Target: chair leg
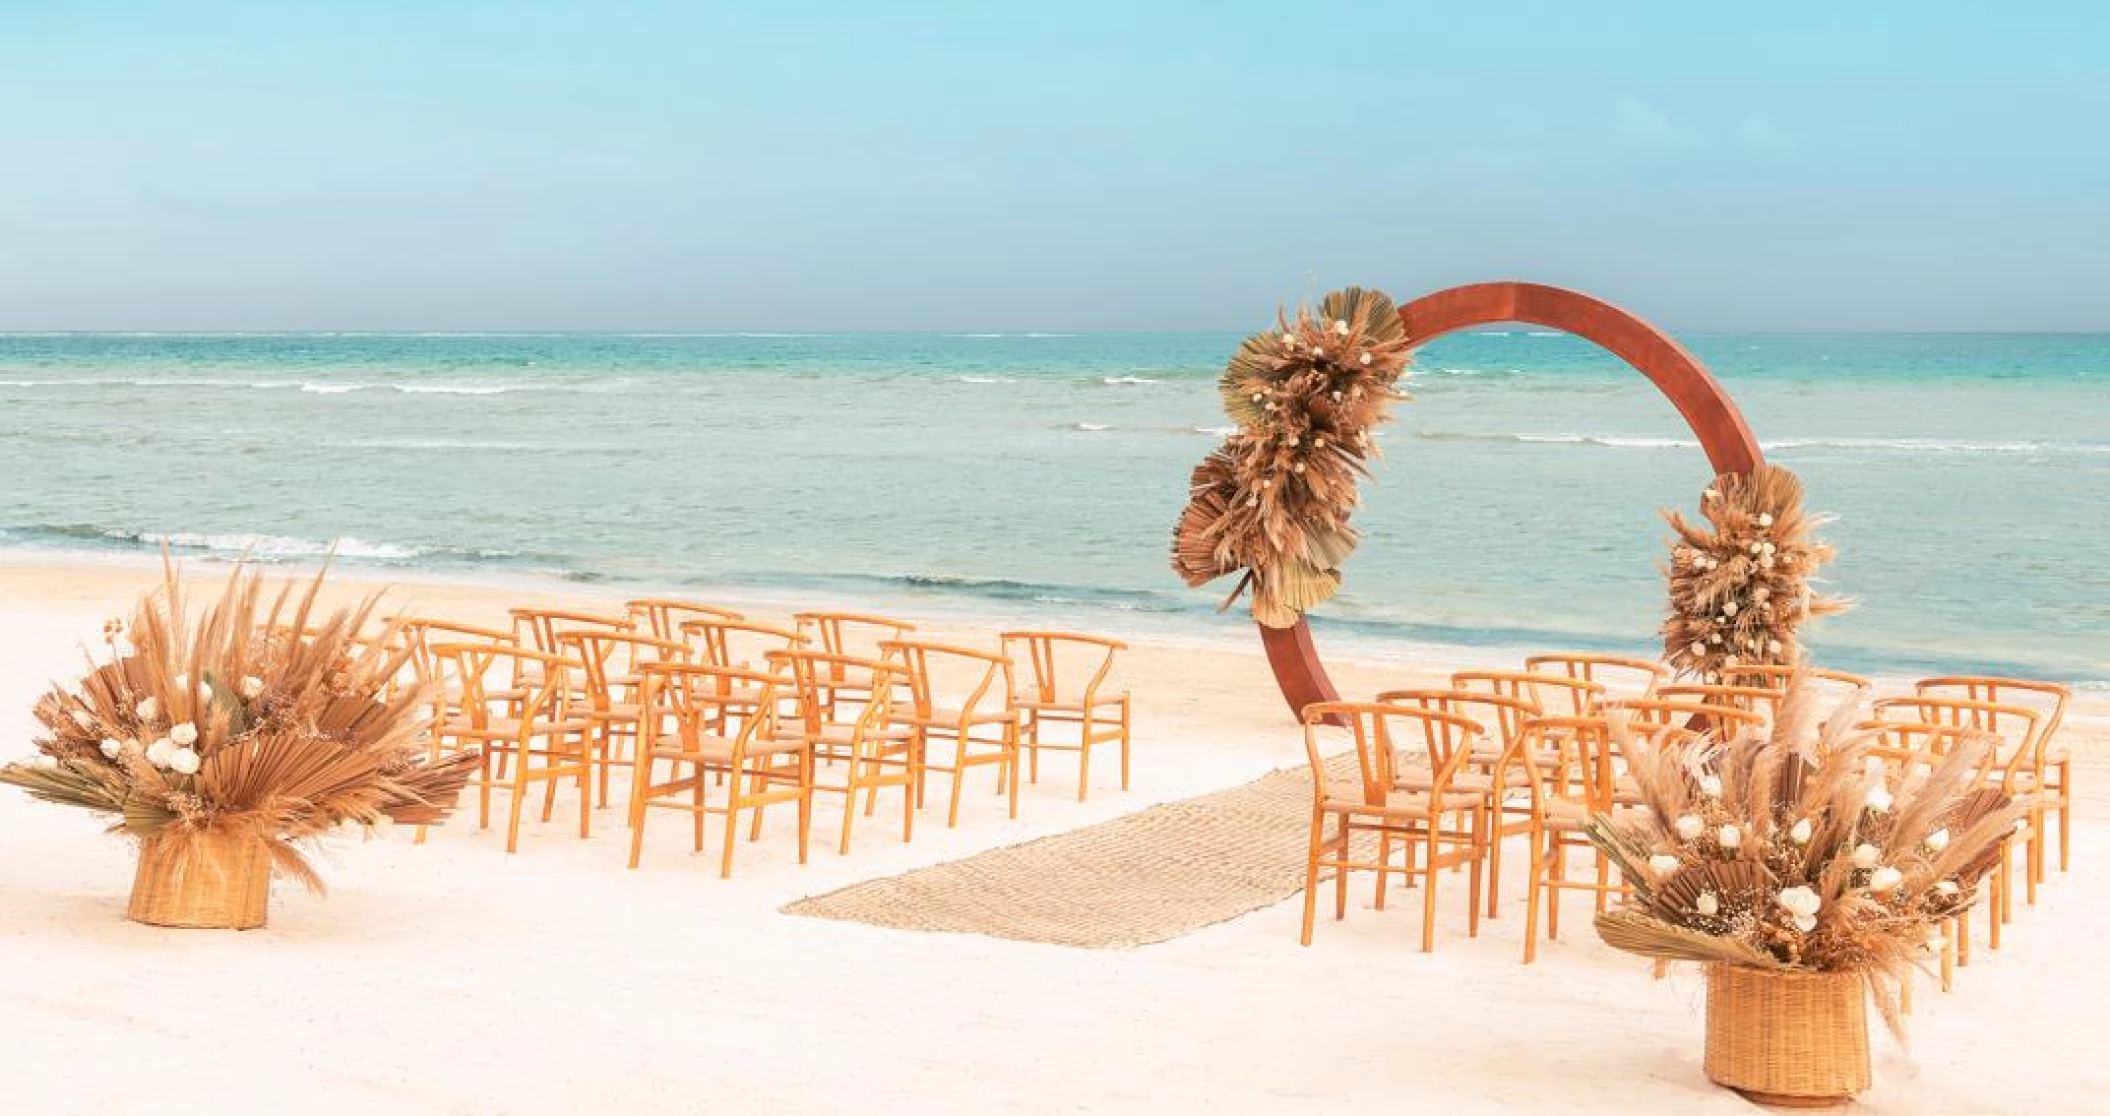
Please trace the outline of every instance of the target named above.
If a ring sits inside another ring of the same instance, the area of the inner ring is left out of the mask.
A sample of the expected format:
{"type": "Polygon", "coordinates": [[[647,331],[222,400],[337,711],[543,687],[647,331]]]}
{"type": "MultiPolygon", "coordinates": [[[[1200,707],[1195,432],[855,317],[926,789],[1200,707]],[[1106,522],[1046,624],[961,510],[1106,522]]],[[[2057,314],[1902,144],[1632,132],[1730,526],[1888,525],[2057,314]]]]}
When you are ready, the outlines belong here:
{"type": "Polygon", "coordinates": [[[1534,962],[1537,942],[1537,930],[1543,881],[1543,863],[1540,835],[1535,824],[1529,836],[1530,842],[1527,887],[1527,918],[1523,960],[1526,965],[1534,962]]]}
{"type": "Polygon", "coordinates": [[[1491,831],[1488,849],[1486,918],[1493,919],[1498,917],[1499,893],[1501,877],[1502,837],[1500,812],[1501,804],[1497,796],[1490,811],[1491,831]]]}
{"type": "Polygon", "coordinates": [[[800,791],[798,799],[797,835],[799,863],[803,865],[808,862],[813,800],[812,760],[810,755],[800,758],[800,791]]]}
{"type": "Polygon", "coordinates": [[[1423,903],[1422,952],[1429,953],[1433,950],[1436,903],[1439,890],[1437,864],[1439,860],[1436,834],[1438,830],[1438,820],[1432,817],[1426,839],[1429,843],[1426,862],[1428,869],[1424,882],[1423,903]]]}
{"type": "Polygon", "coordinates": [[[949,828],[957,827],[962,787],[965,773],[963,760],[964,756],[956,756],[951,774],[951,790],[947,824],[949,828]]]}
{"type": "Polygon", "coordinates": [[[1130,789],[1130,781],[1132,742],[1131,729],[1132,725],[1131,704],[1125,699],[1121,705],[1121,734],[1120,738],[1121,760],[1121,788],[1125,792],[1130,789]]]}
{"type": "Polygon", "coordinates": [[[2059,773],[2059,791],[2057,808],[2059,815],[2059,870],[2063,873],[2069,870],[2071,836],[2070,821],[2073,798],[2071,788],[2072,770],[2070,758],[2058,762],[2056,766],[2059,773]]]}
{"type": "Polygon", "coordinates": [[[1472,828],[1470,855],[1468,919],[1469,937],[1477,939],[1480,917],[1480,900],[1486,850],[1485,822],[1487,817],[1484,811],[1477,809],[1471,812],[1472,828]]]}
{"type": "Polygon", "coordinates": [[[633,770],[633,784],[630,791],[629,826],[631,833],[631,844],[629,866],[633,871],[639,867],[644,836],[645,818],[650,782],[649,761],[640,748],[633,770]]]}
{"type": "Polygon", "coordinates": [[[1378,851],[1377,858],[1378,868],[1374,899],[1374,909],[1381,912],[1385,910],[1388,880],[1391,873],[1389,866],[1390,854],[1390,832],[1380,829],[1378,836],[1378,851]]]}
{"type": "Polygon", "coordinates": [[[842,828],[838,855],[845,855],[849,852],[851,840],[851,830],[856,812],[857,791],[860,786],[854,775],[858,761],[853,759],[848,763],[852,774],[847,779],[847,786],[845,791],[842,828]]]}
{"type": "Polygon", "coordinates": [[[592,790],[592,767],[589,762],[581,766],[578,775],[578,789],[580,797],[579,839],[585,839],[590,837],[591,816],[593,811],[592,790]]]}
{"type": "Polygon", "coordinates": [[[1018,741],[1015,736],[1009,742],[1005,763],[999,766],[999,775],[1000,789],[1007,789],[1009,817],[1012,821],[1018,818],[1018,800],[1020,773],[1018,741]],[[1008,772],[1008,783],[1004,778],[1008,772]]]}
{"type": "Polygon", "coordinates": [[[1308,852],[1306,880],[1300,941],[1302,945],[1309,946],[1312,940],[1316,908],[1316,890],[1323,843],[1324,813],[1315,807],[1313,811],[1308,852]]]}
{"type": "Polygon", "coordinates": [[[1551,889],[1548,895],[1547,916],[1547,941],[1558,940],[1561,888],[1566,881],[1565,861],[1566,853],[1566,844],[1555,835],[1550,844],[1551,860],[1548,879],[1551,889]]]}
{"type": "MultiPolygon", "coordinates": [[[[724,846],[721,853],[721,879],[727,879],[731,877],[738,832],[739,813],[741,805],[741,772],[734,770],[728,774],[728,794],[725,813],[724,846]]],[[[701,780],[701,772],[699,768],[699,784],[701,780]]]]}
{"type": "Polygon", "coordinates": [[[1336,859],[1338,863],[1335,875],[1336,893],[1335,897],[1336,921],[1345,919],[1347,904],[1347,887],[1349,871],[1348,867],[1351,837],[1348,821],[1345,817],[1341,819],[1336,844],[1336,859]]]}
{"type": "Polygon", "coordinates": [[[1092,749],[1092,735],[1089,719],[1080,728],[1080,768],[1078,802],[1086,802],[1090,781],[1090,761],[1092,749]]]}
{"type": "Polygon", "coordinates": [[[1029,753],[1028,773],[1030,781],[1037,784],[1039,776],[1040,740],[1040,718],[1036,715],[1031,717],[1026,726],[1026,740],[1029,753]]]}

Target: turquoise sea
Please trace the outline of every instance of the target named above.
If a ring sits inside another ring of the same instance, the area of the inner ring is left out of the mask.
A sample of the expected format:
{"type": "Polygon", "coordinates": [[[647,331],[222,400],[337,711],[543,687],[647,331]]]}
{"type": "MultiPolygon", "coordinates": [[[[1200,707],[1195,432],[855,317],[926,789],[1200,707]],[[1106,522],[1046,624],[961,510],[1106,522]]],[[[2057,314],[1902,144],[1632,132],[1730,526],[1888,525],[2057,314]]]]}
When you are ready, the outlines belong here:
{"type": "MultiPolygon", "coordinates": [[[[63,553],[155,550],[166,537],[181,553],[311,560],[332,543],[358,564],[865,601],[890,608],[1055,616],[1103,628],[1247,639],[1245,621],[1215,615],[1216,593],[1187,591],[1166,569],[1165,550],[1191,468],[1225,427],[1212,384],[1237,335],[691,335],[13,334],[0,340],[0,549],[63,553]]],[[[1802,473],[1841,553],[1829,581],[1861,606],[1816,628],[1811,641],[1826,662],[1884,672],[1979,666],[2075,680],[2110,680],[2110,584],[2103,505],[2110,488],[2110,335],[1695,335],[1682,338],[1726,382],[1773,459],[1802,473]]],[[[1659,613],[1663,507],[1692,508],[1709,470],[1673,411],[1640,376],[1581,340],[1519,329],[1448,337],[1423,349],[1360,519],[1367,534],[1343,595],[1314,621],[1327,641],[1648,648],[1659,613]]]]}

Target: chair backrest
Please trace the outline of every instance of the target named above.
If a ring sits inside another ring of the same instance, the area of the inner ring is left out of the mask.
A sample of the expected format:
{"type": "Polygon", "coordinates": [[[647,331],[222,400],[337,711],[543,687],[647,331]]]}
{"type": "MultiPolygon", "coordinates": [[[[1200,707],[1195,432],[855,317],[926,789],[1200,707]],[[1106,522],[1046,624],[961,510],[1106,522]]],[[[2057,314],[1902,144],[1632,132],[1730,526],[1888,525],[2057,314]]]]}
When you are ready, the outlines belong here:
{"type": "Polygon", "coordinates": [[[1611,813],[1615,805],[1622,757],[1606,716],[1551,716],[1532,718],[1522,726],[1518,752],[1527,773],[1534,809],[1543,812],[1558,803],[1588,815],[1611,813]]]}
{"type": "Polygon", "coordinates": [[[914,623],[886,616],[845,612],[807,611],[795,614],[794,619],[798,631],[808,637],[818,651],[834,655],[875,658],[879,655],[878,644],[883,641],[905,639],[915,628],[914,623]]]}
{"type": "Polygon", "coordinates": [[[809,638],[792,629],[743,620],[697,619],[684,622],[680,627],[681,635],[691,646],[699,663],[722,668],[754,669],[767,665],[769,653],[808,647],[809,638]]]}
{"type": "Polygon", "coordinates": [[[1915,693],[1927,696],[1957,697],[2013,706],[2030,707],[2038,712],[2038,740],[2040,748],[2048,747],[2060,728],[2072,698],[2070,687],[2057,683],[1991,676],[1947,676],[1922,679],[1915,683],[1915,693]]]}
{"type": "Polygon", "coordinates": [[[940,704],[938,696],[940,685],[947,685],[945,707],[956,713],[962,730],[976,714],[1008,705],[1012,697],[1012,663],[1008,657],[976,649],[924,641],[887,641],[880,644],[885,661],[897,663],[904,669],[917,719],[930,721],[940,704]]]}
{"type": "Polygon", "coordinates": [[[570,630],[633,631],[636,626],[628,616],[534,607],[517,607],[509,610],[516,634],[526,633],[518,642],[547,654],[561,654],[560,635],[570,630]]]}
{"type": "Polygon", "coordinates": [[[907,672],[900,664],[874,659],[804,650],[771,651],[768,661],[790,677],[798,700],[800,718],[806,735],[817,738],[828,728],[850,728],[857,750],[862,752],[876,730],[892,720],[896,686],[907,684],[907,672]],[[854,701],[843,694],[855,694],[854,701]]]}
{"type": "Polygon", "coordinates": [[[1601,682],[1548,672],[1495,670],[1465,670],[1453,673],[1451,680],[1454,689],[1486,692],[1532,702],[1545,714],[1585,716],[1593,713],[1606,694],[1606,687],[1601,682]]]}
{"type": "Polygon", "coordinates": [[[538,724],[562,720],[568,711],[569,693],[564,679],[580,664],[563,657],[496,641],[492,642],[441,642],[429,648],[435,658],[452,664],[451,673],[461,689],[451,721],[479,731],[489,731],[495,722],[493,705],[504,705],[507,718],[517,718],[521,741],[527,739],[538,724]]]}
{"type": "Polygon", "coordinates": [[[511,632],[462,623],[426,618],[410,618],[403,625],[405,645],[411,669],[418,683],[426,687],[436,720],[446,718],[450,701],[458,692],[458,688],[448,686],[447,679],[450,663],[433,654],[433,647],[440,642],[471,642],[509,645],[515,642],[511,632]]]}
{"type": "Polygon", "coordinates": [[[2005,788],[2019,791],[2018,781],[2024,773],[2042,775],[2044,738],[2040,710],[2031,707],[1983,700],[1917,694],[1909,696],[1880,699],[1871,706],[1878,720],[1903,721],[1985,730],[2000,739],[1999,758],[1995,761],[2002,771],[2005,788]]]}
{"type": "Polygon", "coordinates": [[[1431,775],[1431,801],[1439,801],[1460,769],[1482,731],[1478,723],[1462,715],[1410,705],[1378,703],[1324,702],[1307,705],[1303,712],[1307,757],[1312,769],[1317,800],[1325,801],[1328,776],[1319,741],[1320,729],[1337,724],[1347,727],[1355,746],[1363,803],[1373,806],[1385,806],[1398,778],[1401,748],[1419,749],[1425,754],[1431,775]]]}
{"type": "Polygon", "coordinates": [[[1541,715],[1542,710],[1535,698],[1488,691],[1464,689],[1439,690],[1429,689],[1409,689],[1381,692],[1374,698],[1377,703],[1415,706],[1468,717],[1480,725],[1485,738],[1498,743],[1506,757],[1521,741],[1521,732],[1524,722],[1541,715]]]}
{"type": "Polygon", "coordinates": [[[1016,661],[1020,648],[1024,650],[1030,663],[1030,677],[1019,682],[1031,686],[1022,696],[1041,703],[1078,701],[1091,706],[1113,670],[1117,653],[1128,648],[1123,641],[1081,633],[1019,630],[1000,633],[1000,642],[1007,656],[1016,661]]]}
{"type": "Polygon", "coordinates": [[[1523,663],[1526,671],[1557,674],[1572,679],[1602,683],[1607,691],[1621,697],[1646,698],[1654,696],[1656,686],[1668,678],[1668,670],[1661,663],[1637,657],[1587,652],[1556,652],[1528,656],[1523,663]]]}
{"type": "Polygon", "coordinates": [[[1634,730],[1654,733],[1662,729],[1683,729],[1688,722],[1702,721],[1720,737],[1743,728],[1756,728],[1765,725],[1766,716],[1753,711],[1710,702],[1651,699],[1612,699],[1600,704],[1605,714],[1625,713],[1634,730]]]}
{"type": "Polygon", "coordinates": [[[1741,664],[1719,668],[1718,674],[1724,684],[1767,688],[1784,697],[1791,682],[1799,673],[1805,686],[1819,687],[1833,697],[1833,703],[1864,696],[1873,685],[1868,678],[1843,671],[1810,665],[1741,664]]]}
{"type": "Polygon", "coordinates": [[[637,675],[648,664],[684,661],[690,652],[687,644],[624,632],[581,628],[559,632],[556,637],[565,656],[581,665],[585,683],[584,690],[592,709],[604,714],[615,704],[620,677],[637,675]]]}
{"type": "Polygon", "coordinates": [[[647,598],[628,601],[625,606],[634,625],[641,618],[651,635],[662,640],[681,639],[681,626],[687,621],[705,619],[740,621],[745,617],[737,611],[700,603],[676,599],[647,598]]]}
{"type": "Polygon", "coordinates": [[[1667,682],[1657,686],[1655,700],[1720,705],[1760,714],[1769,719],[1777,714],[1782,692],[1762,686],[1667,682]]]}
{"type": "Polygon", "coordinates": [[[1930,771],[1959,747],[1975,742],[1983,746],[1976,768],[1975,781],[1980,784],[1997,783],[1996,766],[1999,738],[1997,734],[1964,725],[1882,719],[1861,722],[1857,729],[1872,736],[1865,753],[1885,761],[1886,770],[1902,775],[1915,771],[1930,771]]]}
{"type": "Polygon", "coordinates": [[[701,734],[709,730],[731,742],[733,766],[738,767],[754,740],[765,738],[775,729],[779,700],[788,683],[782,676],[760,671],[669,661],[647,663],[641,668],[643,713],[639,723],[641,753],[649,751],[664,732],[664,719],[672,719],[677,738],[687,750],[696,750],[701,734]]]}

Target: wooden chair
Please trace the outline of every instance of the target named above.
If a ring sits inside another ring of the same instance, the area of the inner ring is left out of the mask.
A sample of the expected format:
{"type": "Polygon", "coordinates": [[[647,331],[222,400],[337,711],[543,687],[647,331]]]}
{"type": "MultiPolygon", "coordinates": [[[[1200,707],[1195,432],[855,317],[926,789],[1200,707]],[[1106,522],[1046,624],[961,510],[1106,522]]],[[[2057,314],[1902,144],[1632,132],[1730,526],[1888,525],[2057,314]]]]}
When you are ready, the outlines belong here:
{"type": "Polygon", "coordinates": [[[799,863],[808,862],[814,783],[813,746],[802,734],[776,733],[776,706],[782,679],[766,672],[675,662],[645,664],[640,739],[634,760],[630,808],[631,841],[630,868],[639,867],[649,807],[680,809],[693,815],[695,851],[705,851],[707,818],[713,812],[725,817],[720,877],[731,878],[740,814],[751,816],[750,841],[759,839],[765,807],[782,803],[796,803],[799,863]],[[714,774],[726,788],[723,805],[711,805],[708,784],[714,774]],[[663,782],[655,773],[664,766],[670,774],[663,782]]]}
{"type": "Polygon", "coordinates": [[[696,662],[704,665],[758,671],[767,667],[770,653],[809,647],[809,637],[792,629],[744,620],[707,618],[684,621],[679,628],[681,638],[690,645],[696,662]]]}
{"type": "Polygon", "coordinates": [[[682,662],[690,653],[684,643],[618,631],[581,628],[559,632],[556,637],[565,657],[581,665],[583,680],[576,709],[592,724],[592,761],[597,772],[597,806],[607,806],[612,767],[625,761],[625,742],[634,744],[640,734],[642,670],[651,664],[682,662]]]}
{"type": "MultiPolygon", "coordinates": [[[[2070,821],[2072,762],[2070,750],[2056,739],[2073,695],[2070,688],[2062,684],[1989,676],[1949,676],[1923,679],[1914,684],[1917,693],[1929,696],[1951,696],[1997,704],[2025,706],[2038,711],[2035,788],[2040,806],[2035,841],[2041,848],[2045,840],[2043,815],[2055,812],[2058,816],[2059,870],[2066,873],[2070,863],[2070,821]]],[[[2035,872],[2040,883],[2044,875],[2044,854],[2039,852],[2035,872]]]]}
{"type": "Polygon", "coordinates": [[[576,778],[580,799],[579,837],[589,837],[591,809],[591,723],[573,712],[564,678],[577,664],[561,657],[502,643],[441,643],[431,647],[431,654],[454,663],[452,672],[462,685],[458,716],[446,726],[449,737],[480,750],[484,761],[476,779],[479,796],[479,828],[488,828],[492,791],[501,784],[510,794],[506,852],[516,852],[523,799],[532,784],[544,784],[543,822],[552,818],[557,782],[576,778]],[[509,761],[510,774],[501,774],[500,758],[509,761]],[[523,697],[493,697],[524,689],[523,697]]]}
{"type": "MultiPolygon", "coordinates": [[[[814,649],[826,654],[877,660],[883,656],[879,645],[885,641],[906,639],[916,626],[908,621],[879,615],[848,612],[807,611],[793,615],[796,627],[814,649]]],[[[844,680],[838,677],[828,691],[829,700],[840,698],[863,702],[868,696],[855,687],[842,684],[844,680]]],[[[900,694],[895,699],[906,701],[906,694],[900,694]]]]}
{"type": "MultiPolygon", "coordinates": [[[[1527,835],[1530,827],[1530,801],[1523,785],[1528,773],[1515,752],[1523,743],[1522,726],[1542,713],[1536,701],[1521,696],[1464,689],[1442,690],[1419,689],[1382,692],[1374,699],[1381,704],[1405,704],[1471,718],[1481,730],[1467,759],[1468,770],[1460,774],[1454,785],[1462,789],[1484,788],[1488,850],[1486,917],[1498,918],[1503,843],[1510,837],[1527,835]]],[[[1422,789],[1422,779],[1419,774],[1399,780],[1404,789],[1422,789]]]]}
{"type": "MultiPolygon", "coordinates": [[[[463,687],[460,679],[450,677],[452,662],[433,654],[432,648],[439,642],[476,642],[505,645],[514,642],[512,633],[472,625],[425,618],[412,618],[403,625],[405,647],[414,682],[422,688],[431,709],[428,737],[430,759],[437,761],[444,754],[449,725],[461,716],[460,705],[463,687]]],[[[517,689],[507,689],[485,695],[492,700],[503,700],[511,707],[525,694],[517,689]]],[[[421,825],[415,829],[414,843],[423,844],[428,838],[428,827],[421,825]]]]}
{"type": "Polygon", "coordinates": [[[1454,689],[1486,692],[1531,702],[1547,713],[1583,716],[1593,713],[1607,694],[1603,683],[1564,675],[1530,671],[1484,670],[1465,670],[1452,673],[1451,684],[1454,689]]]}
{"type": "Polygon", "coordinates": [[[1669,677],[1669,669],[1659,662],[1630,656],[1584,652],[1558,652],[1528,656],[1524,664],[1526,671],[1555,674],[1577,680],[1602,683],[1608,692],[1620,697],[1645,699],[1653,697],[1657,686],[1669,677]]]}
{"type": "MultiPolygon", "coordinates": [[[[1857,728],[1873,736],[1866,753],[1885,762],[1886,786],[1893,789],[1909,778],[1923,775],[1941,763],[1955,748],[1974,741],[1983,747],[1972,784],[1979,786],[1998,786],[1999,776],[1997,765],[1998,736],[1968,726],[1878,719],[1862,722],[1857,728]]],[[[1969,963],[1970,939],[1968,909],[1942,924],[1941,984],[1944,991],[1953,989],[1954,966],[1969,963]]],[[[1989,942],[1997,949],[2000,938],[2002,897],[2005,873],[1995,872],[1988,876],[1988,902],[1982,905],[1988,914],[1989,942]]]]}
{"type": "Polygon", "coordinates": [[[1040,750],[1078,751],[1080,758],[1078,801],[1087,800],[1092,749],[1102,744],[1117,743],[1120,749],[1121,789],[1130,789],[1132,708],[1129,692],[1102,693],[1119,653],[1128,647],[1121,641],[1092,635],[1052,631],[1008,631],[999,635],[1004,652],[1016,662],[1019,648],[1024,650],[1032,667],[1030,685],[1014,697],[1013,705],[1022,713],[1023,742],[1028,754],[1028,780],[1037,783],[1040,750]],[[1042,731],[1047,725],[1075,725],[1078,742],[1049,742],[1042,731]],[[1065,666],[1080,659],[1090,667],[1089,675],[1065,666]]]}
{"type": "Polygon", "coordinates": [[[1439,872],[1465,864],[1470,870],[1469,934],[1478,935],[1480,871],[1485,852],[1483,792],[1453,787],[1481,730],[1470,718],[1428,709],[1376,703],[1327,702],[1310,704],[1304,711],[1305,746],[1313,777],[1314,793],[1301,942],[1311,944],[1321,869],[1334,871],[1336,920],[1346,917],[1348,872],[1359,869],[1376,871],[1381,881],[1394,872],[1411,881],[1419,876],[1423,886],[1422,952],[1433,950],[1439,872]],[[1335,722],[1345,723],[1353,739],[1359,776],[1352,783],[1331,779],[1318,734],[1335,722]],[[1426,748],[1426,789],[1409,790],[1399,787],[1400,761],[1395,750],[1404,744],[1426,748]],[[1377,837],[1377,859],[1357,860],[1353,838],[1361,833],[1377,837]],[[1396,839],[1402,845],[1403,863],[1393,864],[1389,850],[1396,839]]]}
{"type": "Polygon", "coordinates": [[[1017,818],[1021,713],[1012,705],[1012,662],[1006,657],[969,648],[919,641],[887,641],[881,645],[887,660],[900,663],[906,669],[913,706],[895,712],[896,723],[906,725],[914,731],[918,773],[916,796],[919,808],[924,802],[924,784],[930,771],[940,771],[952,776],[947,827],[957,826],[964,775],[972,767],[995,766],[998,794],[1008,793],[1009,817],[1017,818]],[[965,695],[941,700],[937,693],[940,675],[966,684],[951,692],[965,695]],[[934,740],[949,747],[942,762],[933,759],[929,746],[934,740]]]}
{"type": "Polygon", "coordinates": [[[912,839],[917,771],[913,731],[895,723],[893,704],[897,687],[907,684],[906,670],[896,663],[821,652],[797,650],[770,653],[772,665],[792,678],[802,716],[794,723],[778,727],[779,734],[805,743],[817,758],[844,764],[845,773],[841,785],[815,782],[815,789],[844,795],[844,809],[839,853],[848,853],[859,791],[865,792],[867,816],[873,812],[880,789],[899,786],[903,794],[903,841],[912,839]],[[853,701],[847,693],[863,694],[863,700],[853,701]]]}
{"type": "Polygon", "coordinates": [[[1633,807],[1622,804],[1619,755],[1604,717],[1545,717],[1527,722],[1518,755],[1528,771],[1527,785],[1533,790],[1526,934],[1523,957],[1526,964],[1535,961],[1540,910],[1545,909],[1548,941],[1558,937],[1561,892],[1568,890],[1592,891],[1599,911],[1625,886],[1610,879],[1609,863],[1584,833],[1583,824],[1596,815],[1614,816],[1633,807]],[[1567,872],[1567,854],[1574,850],[1594,857],[1595,882],[1572,879],[1567,872]]]}
{"type": "MultiPolygon", "coordinates": [[[[1993,767],[1996,787],[2011,797],[2033,796],[2042,779],[2042,735],[2039,711],[2033,707],[1988,701],[1917,694],[1878,700],[1871,706],[1878,720],[1911,721],[1981,730],[1998,739],[1993,767]]],[[[2026,829],[2018,836],[2025,846],[2024,874],[2026,903],[2035,905],[2045,829],[2042,800],[2032,800],[2026,829]]],[[[2001,922],[2012,921],[2011,865],[2004,850],[2002,865],[1996,869],[2001,878],[1997,894],[2001,922]]],[[[1997,929],[1989,944],[1999,949],[1997,929]]]]}
{"type": "Polygon", "coordinates": [[[561,654],[560,637],[562,633],[574,630],[596,630],[620,632],[633,632],[636,624],[628,616],[539,607],[517,607],[510,610],[517,642],[547,654],[561,654]]]}
{"type": "Polygon", "coordinates": [[[681,639],[681,626],[690,620],[707,619],[739,621],[744,619],[743,615],[736,611],[715,606],[675,599],[647,598],[628,601],[625,608],[634,627],[641,618],[653,637],[664,640],[681,639]]]}

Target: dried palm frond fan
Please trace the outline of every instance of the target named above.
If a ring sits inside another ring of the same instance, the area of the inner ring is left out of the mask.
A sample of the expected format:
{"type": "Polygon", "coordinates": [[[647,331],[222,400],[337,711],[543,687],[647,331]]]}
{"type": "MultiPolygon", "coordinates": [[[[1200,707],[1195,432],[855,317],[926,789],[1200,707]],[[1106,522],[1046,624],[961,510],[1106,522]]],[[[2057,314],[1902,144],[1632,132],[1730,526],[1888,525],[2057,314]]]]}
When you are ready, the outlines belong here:
{"type": "Polygon", "coordinates": [[[1720,474],[1701,495],[1704,524],[1695,524],[1674,511],[1664,515],[1678,536],[1672,543],[1668,570],[1669,612],[1662,628],[1665,661],[1681,674],[1711,683],[1721,681],[1724,671],[1742,665],[1794,665],[1801,657],[1797,631],[1810,619],[1844,611],[1850,604],[1843,599],[1813,594],[1810,584],[1817,570],[1833,557],[1833,548],[1812,534],[1822,520],[1803,511],[1803,485],[1791,470],[1763,464],[1749,474],[1720,474]]]}
{"type": "Polygon", "coordinates": [[[247,928],[264,924],[269,875],[274,868],[320,893],[323,883],[296,844],[350,825],[367,832],[389,824],[430,825],[445,820],[478,759],[472,752],[432,761],[423,742],[426,700],[417,687],[396,685],[407,658],[393,621],[362,637],[378,601],[373,598],[323,619],[316,614],[321,574],[297,594],[289,584],[266,605],[262,575],[238,566],[221,597],[192,622],[173,566],[162,589],[142,600],[129,626],[115,620],[104,628],[111,655],[73,687],[54,687],[33,710],[43,729],[37,762],[0,765],[0,782],[20,786],[39,799],[114,816],[113,829],[143,841],[130,917],[157,925],[247,928]]]}
{"type": "Polygon", "coordinates": [[[1240,427],[1193,472],[1191,497],[1175,528],[1171,567],[1192,587],[1242,570],[1246,572],[1223,605],[1227,608],[1249,589],[1252,613],[1263,626],[1292,627],[1304,612],[1332,597],[1341,585],[1341,567],[1359,541],[1349,520],[1358,502],[1357,481],[1378,453],[1371,431],[1388,420],[1392,401],[1405,397],[1394,386],[1408,364],[1410,344],[1393,301],[1380,292],[1350,288],[1326,295],[1316,313],[1301,306],[1293,319],[1278,314],[1278,328],[1246,338],[1218,381],[1226,412],[1240,427]]]}

